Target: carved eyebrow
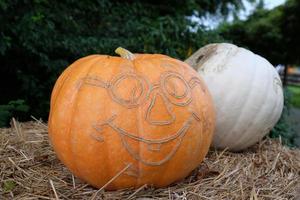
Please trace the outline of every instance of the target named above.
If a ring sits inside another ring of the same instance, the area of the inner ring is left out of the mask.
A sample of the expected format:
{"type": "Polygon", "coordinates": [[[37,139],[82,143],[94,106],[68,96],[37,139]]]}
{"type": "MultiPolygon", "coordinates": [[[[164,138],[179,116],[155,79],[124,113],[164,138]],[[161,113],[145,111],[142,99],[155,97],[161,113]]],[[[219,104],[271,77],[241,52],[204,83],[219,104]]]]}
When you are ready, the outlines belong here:
{"type": "MultiPolygon", "coordinates": [[[[81,83],[93,86],[99,87],[106,88],[106,89],[110,87],[111,85],[110,81],[108,82],[103,81],[100,77],[96,76],[87,76],[85,77],[80,80],[81,82],[81,83]]],[[[160,83],[159,82],[157,83],[148,83],[149,85],[150,90],[152,91],[152,90],[160,87],[160,83]]]]}
{"type": "Polygon", "coordinates": [[[87,84],[93,86],[105,88],[109,88],[109,83],[106,82],[101,79],[100,77],[96,76],[87,76],[83,78],[82,77],[83,84],[87,84]]]}

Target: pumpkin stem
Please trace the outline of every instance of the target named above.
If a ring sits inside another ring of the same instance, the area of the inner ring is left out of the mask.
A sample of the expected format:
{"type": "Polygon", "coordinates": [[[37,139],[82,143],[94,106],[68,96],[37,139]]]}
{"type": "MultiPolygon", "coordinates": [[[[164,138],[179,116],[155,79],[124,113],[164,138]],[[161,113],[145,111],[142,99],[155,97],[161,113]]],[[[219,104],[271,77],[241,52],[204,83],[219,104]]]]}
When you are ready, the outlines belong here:
{"type": "Polygon", "coordinates": [[[115,51],[115,53],[119,55],[123,58],[130,60],[131,60],[135,59],[135,55],[126,49],[121,47],[118,47],[115,51]]]}

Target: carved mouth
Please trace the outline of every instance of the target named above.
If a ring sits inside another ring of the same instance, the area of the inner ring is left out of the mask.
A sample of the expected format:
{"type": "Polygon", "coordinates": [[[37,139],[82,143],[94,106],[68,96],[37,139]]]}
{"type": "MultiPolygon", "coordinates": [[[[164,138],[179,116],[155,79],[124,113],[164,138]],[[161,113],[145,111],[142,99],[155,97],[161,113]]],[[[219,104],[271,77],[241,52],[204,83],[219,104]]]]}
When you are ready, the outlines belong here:
{"type": "MultiPolygon", "coordinates": [[[[125,130],[117,126],[113,121],[116,117],[114,116],[104,123],[100,124],[101,126],[106,125],[110,126],[111,128],[119,134],[123,145],[132,157],[146,165],[155,166],[161,165],[163,164],[172,158],[179,148],[182,142],[183,138],[186,134],[191,125],[192,121],[195,116],[191,115],[183,124],[179,130],[175,133],[170,136],[160,139],[147,139],[140,137],[128,132],[125,130]],[[147,160],[141,157],[138,152],[135,152],[128,142],[128,139],[145,144],[147,147],[149,152],[159,153],[161,148],[166,144],[175,141],[175,144],[167,155],[159,160],[153,161],[147,160]]],[[[99,131],[99,128],[96,130],[99,131]]],[[[96,127],[99,127],[99,123],[98,126],[96,127]]]]}

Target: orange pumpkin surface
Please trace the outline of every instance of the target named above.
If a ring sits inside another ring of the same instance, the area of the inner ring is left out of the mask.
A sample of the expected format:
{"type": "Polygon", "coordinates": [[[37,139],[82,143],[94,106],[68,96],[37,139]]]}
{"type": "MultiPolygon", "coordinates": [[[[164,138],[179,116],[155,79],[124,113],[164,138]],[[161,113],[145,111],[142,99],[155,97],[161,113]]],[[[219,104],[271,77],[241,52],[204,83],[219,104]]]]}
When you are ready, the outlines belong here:
{"type": "Polygon", "coordinates": [[[114,177],[116,178],[105,188],[111,190],[132,187],[138,187],[145,184],[161,187],[183,178],[199,165],[207,153],[211,142],[215,124],[215,116],[211,96],[199,75],[185,63],[167,56],[158,54],[133,54],[123,49],[117,49],[122,57],[115,57],[104,55],[92,55],[79,59],[67,68],[58,79],[52,92],[49,122],[49,136],[54,149],[62,162],[78,177],[99,189],[114,177]]]}

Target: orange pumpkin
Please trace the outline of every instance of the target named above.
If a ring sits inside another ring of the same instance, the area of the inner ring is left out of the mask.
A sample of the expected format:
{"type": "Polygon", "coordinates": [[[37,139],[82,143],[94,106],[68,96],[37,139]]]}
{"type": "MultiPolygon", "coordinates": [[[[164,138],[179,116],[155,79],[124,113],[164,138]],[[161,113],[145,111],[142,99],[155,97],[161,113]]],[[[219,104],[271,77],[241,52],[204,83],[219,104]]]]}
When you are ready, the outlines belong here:
{"type": "Polygon", "coordinates": [[[185,63],[167,56],[158,54],[133,54],[119,47],[116,51],[123,57],[115,57],[104,55],[93,55],[82,58],[75,62],[64,71],[57,81],[52,93],[49,121],[49,134],[53,147],[61,161],[77,176],[92,185],[99,188],[103,186],[112,179],[111,183],[107,185],[106,189],[112,190],[131,187],[137,187],[146,184],[156,187],[165,186],[188,175],[204,158],[210,146],[215,124],[215,116],[211,96],[199,75],[185,63]]]}

